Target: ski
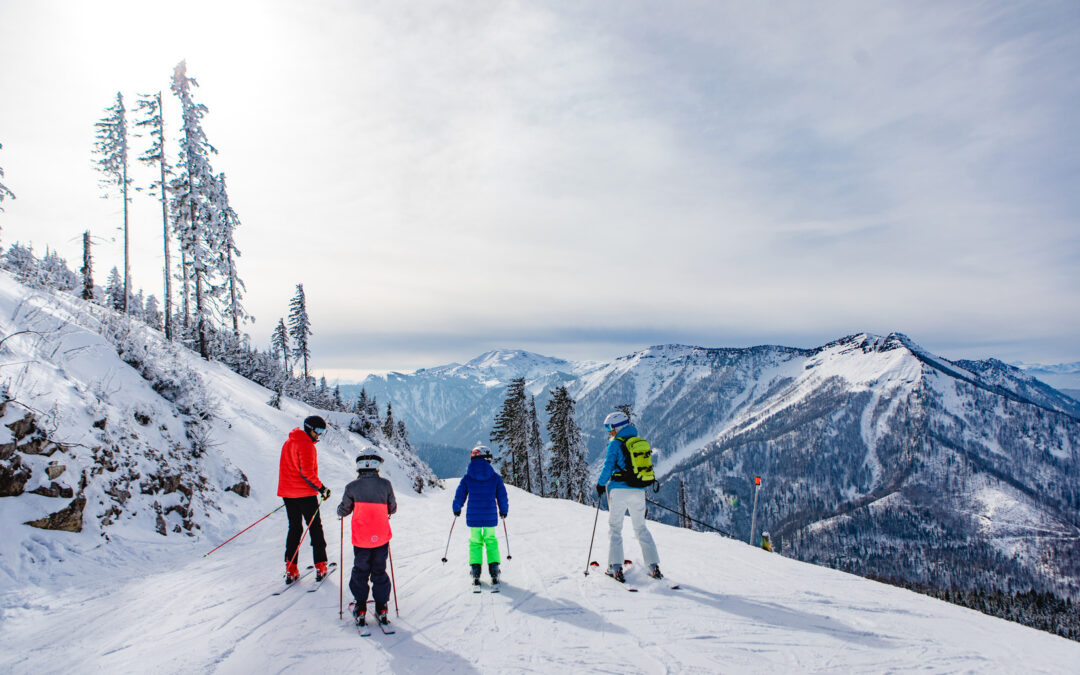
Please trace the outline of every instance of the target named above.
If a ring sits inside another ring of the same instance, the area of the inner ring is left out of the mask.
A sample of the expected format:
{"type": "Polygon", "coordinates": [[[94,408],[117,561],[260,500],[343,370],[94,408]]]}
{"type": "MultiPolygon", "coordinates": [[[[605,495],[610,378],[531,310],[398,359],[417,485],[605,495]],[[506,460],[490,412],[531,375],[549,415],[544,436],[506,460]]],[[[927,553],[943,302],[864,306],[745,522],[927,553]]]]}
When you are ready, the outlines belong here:
{"type": "Polygon", "coordinates": [[[336,568],[337,564],[336,562],[329,562],[328,567],[327,574],[322,576],[320,579],[317,574],[315,585],[310,589],[307,592],[311,593],[316,591],[326,579],[330,577],[333,570],[336,568]]]}
{"type": "Polygon", "coordinates": [[[297,579],[290,583],[286,583],[283,587],[276,591],[271,594],[276,596],[281,594],[286,591],[293,586],[297,585],[300,581],[314,572],[314,568],[310,568],[300,575],[297,579]]]}
{"type": "Polygon", "coordinates": [[[493,593],[499,593],[501,590],[501,582],[493,582],[490,588],[490,592],[493,593]]]}
{"type": "Polygon", "coordinates": [[[607,576],[613,579],[618,583],[619,583],[629,592],[638,592],[637,588],[630,586],[624,581],[620,581],[616,579],[613,573],[607,570],[603,573],[607,576]]]}
{"type": "MultiPolygon", "coordinates": [[[[371,635],[370,628],[365,624],[357,623],[355,617],[353,617],[354,624],[360,637],[367,637],[371,635]]],[[[355,609],[355,602],[351,602],[348,607],[350,615],[351,617],[354,607],[355,609]]]]}
{"type": "Polygon", "coordinates": [[[389,623],[388,619],[385,623],[383,621],[376,619],[376,622],[380,628],[384,635],[390,635],[395,634],[395,630],[389,627],[389,623]]]}
{"type": "Polygon", "coordinates": [[[471,589],[474,594],[478,594],[482,592],[482,587],[481,583],[478,579],[474,579],[470,584],[471,589]]]}
{"type": "MultiPolygon", "coordinates": [[[[657,578],[649,574],[648,578],[653,580],[659,583],[662,582],[668,585],[669,590],[680,590],[680,585],[678,584],[670,585],[664,576],[657,578]]],[[[624,566],[629,566],[633,564],[631,560],[624,560],[624,566]]]]}

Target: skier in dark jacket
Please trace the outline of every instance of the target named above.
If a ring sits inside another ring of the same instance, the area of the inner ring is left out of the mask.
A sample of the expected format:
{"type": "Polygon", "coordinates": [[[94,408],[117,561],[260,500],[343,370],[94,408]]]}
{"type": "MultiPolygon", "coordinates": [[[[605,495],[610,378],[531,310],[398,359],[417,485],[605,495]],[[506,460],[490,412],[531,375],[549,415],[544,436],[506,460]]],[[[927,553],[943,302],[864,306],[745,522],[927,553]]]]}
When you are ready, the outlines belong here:
{"type": "Polygon", "coordinates": [[[452,507],[456,518],[467,500],[466,524],[470,527],[469,562],[474,585],[478,585],[485,551],[492,583],[499,584],[500,566],[500,556],[496,530],[499,516],[506,519],[508,512],[508,498],[503,480],[490,464],[492,456],[488,447],[480,445],[472,449],[469,467],[458,485],[452,507]]]}
{"type": "Polygon", "coordinates": [[[296,428],[291,431],[281,451],[279,466],[279,481],[277,495],[283,498],[289,523],[285,549],[286,583],[291,583],[299,577],[299,570],[296,561],[301,538],[306,521],[318,580],[328,573],[326,544],[319,514],[320,496],[325,501],[331,494],[319,479],[316,446],[327,427],[325,420],[318,416],[309,416],[304,420],[303,429],[296,428]]]}
{"type": "Polygon", "coordinates": [[[375,603],[376,619],[382,623],[388,623],[388,603],[391,590],[391,581],[386,572],[386,565],[392,534],[388,519],[397,509],[396,498],[390,481],[379,476],[378,469],[383,459],[372,451],[366,451],[356,458],[357,478],[346,486],[342,500],[336,511],[341,518],[351,515],[351,529],[354,554],[354,563],[349,586],[355,600],[353,615],[357,625],[364,625],[370,580],[375,603]]]}

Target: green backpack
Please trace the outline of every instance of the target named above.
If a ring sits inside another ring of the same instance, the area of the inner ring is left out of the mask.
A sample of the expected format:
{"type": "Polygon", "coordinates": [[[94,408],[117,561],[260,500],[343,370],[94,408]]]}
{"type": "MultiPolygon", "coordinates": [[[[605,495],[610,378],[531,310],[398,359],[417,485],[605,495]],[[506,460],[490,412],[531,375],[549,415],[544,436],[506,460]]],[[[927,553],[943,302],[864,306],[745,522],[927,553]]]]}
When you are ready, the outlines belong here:
{"type": "Polygon", "coordinates": [[[656,480],[652,462],[652,448],[646,439],[638,437],[622,438],[625,463],[628,469],[621,473],[621,478],[629,487],[646,487],[653,484],[656,480]]]}

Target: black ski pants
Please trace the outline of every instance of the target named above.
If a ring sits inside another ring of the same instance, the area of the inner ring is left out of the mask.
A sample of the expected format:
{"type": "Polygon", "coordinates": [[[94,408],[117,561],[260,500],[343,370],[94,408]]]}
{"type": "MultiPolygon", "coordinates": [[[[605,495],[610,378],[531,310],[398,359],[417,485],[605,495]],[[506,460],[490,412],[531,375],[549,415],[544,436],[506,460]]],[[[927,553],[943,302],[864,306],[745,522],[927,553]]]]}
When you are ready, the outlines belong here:
{"type": "Polygon", "coordinates": [[[354,564],[350,580],[349,587],[357,603],[357,607],[364,608],[367,602],[369,589],[368,582],[370,577],[373,598],[377,604],[384,605],[388,603],[391,590],[391,583],[390,578],[386,571],[386,566],[389,549],[389,543],[373,548],[362,548],[354,546],[354,564]]]}
{"type": "Polygon", "coordinates": [[[319,502],[316,496],[295,498],[283,498],[287,514],[289,526],[286,542],[285,553],[285,562],[291,561],[296,554],[306,523],[311,522],[308,535],[312,549],[314,563],[327,562],[326,544],[318,508],[319,502]]]}

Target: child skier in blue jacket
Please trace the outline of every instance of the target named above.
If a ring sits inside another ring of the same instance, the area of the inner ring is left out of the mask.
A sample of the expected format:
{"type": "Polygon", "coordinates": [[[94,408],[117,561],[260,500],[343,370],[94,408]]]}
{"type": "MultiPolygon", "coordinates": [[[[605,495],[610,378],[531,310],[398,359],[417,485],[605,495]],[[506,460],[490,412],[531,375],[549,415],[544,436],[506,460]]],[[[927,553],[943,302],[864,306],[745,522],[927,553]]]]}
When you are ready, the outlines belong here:
{"type": "Polygon", "coordinates": [[[499,583],[500,567],[500,556],[496,528],[499,516],[506,518],[508,511],[508,498],[503,480],[490,464],[492,456],[488,447],[479,445],[471,450],[469,467],[458,485],[452,507],[455,517],[459,516],[462,508],[468,500],[466,522],[470,529],[469,552],[469,562],[474,585],[479,585],[485,549],[492,584],[499,583]]]}

